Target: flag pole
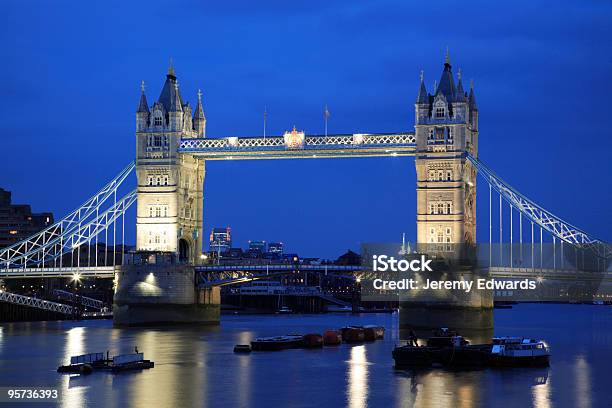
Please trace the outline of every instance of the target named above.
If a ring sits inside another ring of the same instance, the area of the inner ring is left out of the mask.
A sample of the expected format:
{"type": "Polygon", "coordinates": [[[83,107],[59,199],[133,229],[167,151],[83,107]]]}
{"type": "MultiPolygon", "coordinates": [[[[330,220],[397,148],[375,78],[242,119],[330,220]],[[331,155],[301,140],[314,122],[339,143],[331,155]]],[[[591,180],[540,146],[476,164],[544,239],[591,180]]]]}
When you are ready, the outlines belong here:
{"type": "Polygon", "coordinates": [[[263,137],[265,140],[266,136],[267,117],[268,115],[267,110],[267,106],[264,106],[263,122],[263,137]]]}
{"type": "Polygon", "coordinates": [[[328,120],[330,116],[330,113],[326,103],[324,113],[324,123],[325,133],[325,137],[327,137],[328,133],[328,120]]]}

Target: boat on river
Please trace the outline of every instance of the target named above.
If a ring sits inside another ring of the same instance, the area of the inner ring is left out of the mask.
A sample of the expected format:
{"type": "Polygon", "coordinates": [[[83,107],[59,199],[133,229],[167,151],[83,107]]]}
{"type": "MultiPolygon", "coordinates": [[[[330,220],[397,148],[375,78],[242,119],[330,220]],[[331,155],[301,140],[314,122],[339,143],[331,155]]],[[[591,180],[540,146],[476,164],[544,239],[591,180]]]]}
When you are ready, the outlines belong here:
{"type": "Polygon", "coordinates": [[[257,338],[251,342],[251,349],[254,351],[275,351],[294,348],[299,348],[303,346],[303,336],[297,335],[289,335],[287,336],[283,336],[265,337],[257,338]]]}
{"type": "Polygon", "coordinates": [[[520,367],[525,366],[544,367],[549,365],[550,355],[550,349],[543,340],[528,339],[521,337],[497,337],[492,339],[492,343],[472,345],[464,338],[454,333],[448,332],[448,335],[439,335],[428,339],[425,346],[412,345],[398,346],[391,352],[397,368],[412,367],[433,367],[438,366],[450,368],[510,367],[520,367]]]}
{"type": "Polygon", "coordinates": [[[90,353],[77,356],[72,356],[69,365],[63,365],[58,367],[57,372],[62,373],[68,373],[89,374],[96,370],[106,370],[114,373],[123,371],[147,369],[154,367],[154,362],[144,359],[144,353],[133,353],[122,355],[118,355],[111,358],[103,353],[90,353]]]}
{"type": "Polygon", "coordinates": [[[499,337],[493,339],[493,345],[490,352],[489,361],[490,365],[494,366],[509,367],[522,367],[526,366],[539,367],[547,367],[550,363],[550,349],[544,341],[526,338],[499,337]]]}

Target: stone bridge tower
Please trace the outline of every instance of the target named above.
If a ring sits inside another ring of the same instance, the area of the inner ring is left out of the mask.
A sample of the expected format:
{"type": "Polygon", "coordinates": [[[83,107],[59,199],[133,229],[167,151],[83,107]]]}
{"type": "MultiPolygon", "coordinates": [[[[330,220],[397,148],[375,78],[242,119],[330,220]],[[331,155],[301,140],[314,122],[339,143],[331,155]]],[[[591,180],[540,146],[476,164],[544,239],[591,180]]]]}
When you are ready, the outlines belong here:
{"type": "Polygon", "coordinates": [[[143,83],[141,96],[136,115],[136,168],[138,189],[137,206],[137,230],[136,247],[137,251],[174,253],[180,262],[195,264],[199,262],[202,249],[203,193],[203,185],[205,173],[205,164],[203,160],[177,153],[180,140],[184,138],[205,137],[206,121],[202,107],[201,92],[198,92],[198,101],[194,113],[190,104],[182,99],[174,69],[171,65],[159,98],[150,108],[147,102],[143,83]]]}
{"type": "Polygon", "coordinates": [[[419,92],[415,104],[415,121],[417,148],[415,164],[417,177],[417,244],[427,244],[429,250],[453,251],[453,244],[472,244],[476,242],[475,217],[476,182],[476,171],[466,159],[466,151],[476,157],[478,150],[478,110],[472,85],[468,94],[464,91],[460,70],[456,85],[451,69],[450,59],[447,51],[443,72],[432,96],[427,91],[422,73],[419,92]]]}

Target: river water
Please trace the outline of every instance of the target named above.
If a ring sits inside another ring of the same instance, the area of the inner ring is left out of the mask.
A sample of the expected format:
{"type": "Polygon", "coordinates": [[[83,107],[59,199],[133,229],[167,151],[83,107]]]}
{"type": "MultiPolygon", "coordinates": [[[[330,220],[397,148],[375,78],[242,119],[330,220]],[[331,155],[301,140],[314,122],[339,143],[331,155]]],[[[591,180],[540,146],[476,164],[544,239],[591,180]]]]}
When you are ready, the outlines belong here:
{"type": "Polygon", "coordinates": [[[58,389],[60,397],[57,405],[65,407],[103,406],[122,407],[360,407],[439,407],[507,406],[566,407],[611,406],[612,402],[612,306],[520,304],[511,309],[495,309],[495,334],[545,338],[553,350],[552,367],[545,369],[487,369],[476,371],[447,371],[440,369],[415,372],[394,370],[391,351],[398,340],[398,314],[328,315],[280,315],[222,316],[221,326],[201,328],[133,329],[113,329],[111,321],[13,323],[0,326],[0,387],[52,387],[58,389]],[[247,343],[256,336],[318,332],[348,324],[377,324],[386,326],[385,340],[360,345],[343,345],[316,350],[288,350],[277,352],[254,352],[248,355],[233,354],[234,344],[247,343]],[[57,366],[68,362],[70,356],[90,352],[131,353],[135,346],[156,364],[154,369],[118,374],[96,372],[87,376],[60,374],[55,372],[57,366]]]}

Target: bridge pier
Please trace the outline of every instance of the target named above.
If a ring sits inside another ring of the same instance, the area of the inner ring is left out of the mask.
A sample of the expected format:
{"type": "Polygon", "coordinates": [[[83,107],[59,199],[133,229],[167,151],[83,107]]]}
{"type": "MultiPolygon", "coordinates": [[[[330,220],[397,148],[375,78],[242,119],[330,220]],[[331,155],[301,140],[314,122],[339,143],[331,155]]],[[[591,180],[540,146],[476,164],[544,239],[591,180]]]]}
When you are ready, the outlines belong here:
{"type": "Polygon", "coordinates": [[[478,289],[476,283],[478,278],[487,278],[488,270],[480,270],[467,267],[458,267],[447,270],[440,270],[415,277],[419,282],[434,281],[458,281],[473,282],[471,290],[467,291],[463,289],[411,290],[405,295],[400,295],[399,309],[400,328],[434,329],[442,327],[447,327],[463,331],[492,333],[494,321],[493,316],[493,290],[478,289]]]}
{"type": "Polygon", "coordinates": [[[196,283],[196,274],[193,266],[176,265],[170,264],[150,265],[128,265],[123,267],[116,274],[116,286],[113,304],[113,321],[115,326],[136,326],[186,324],[220,324],[220,291],[218,287],[199,289],[196,283]]]}

